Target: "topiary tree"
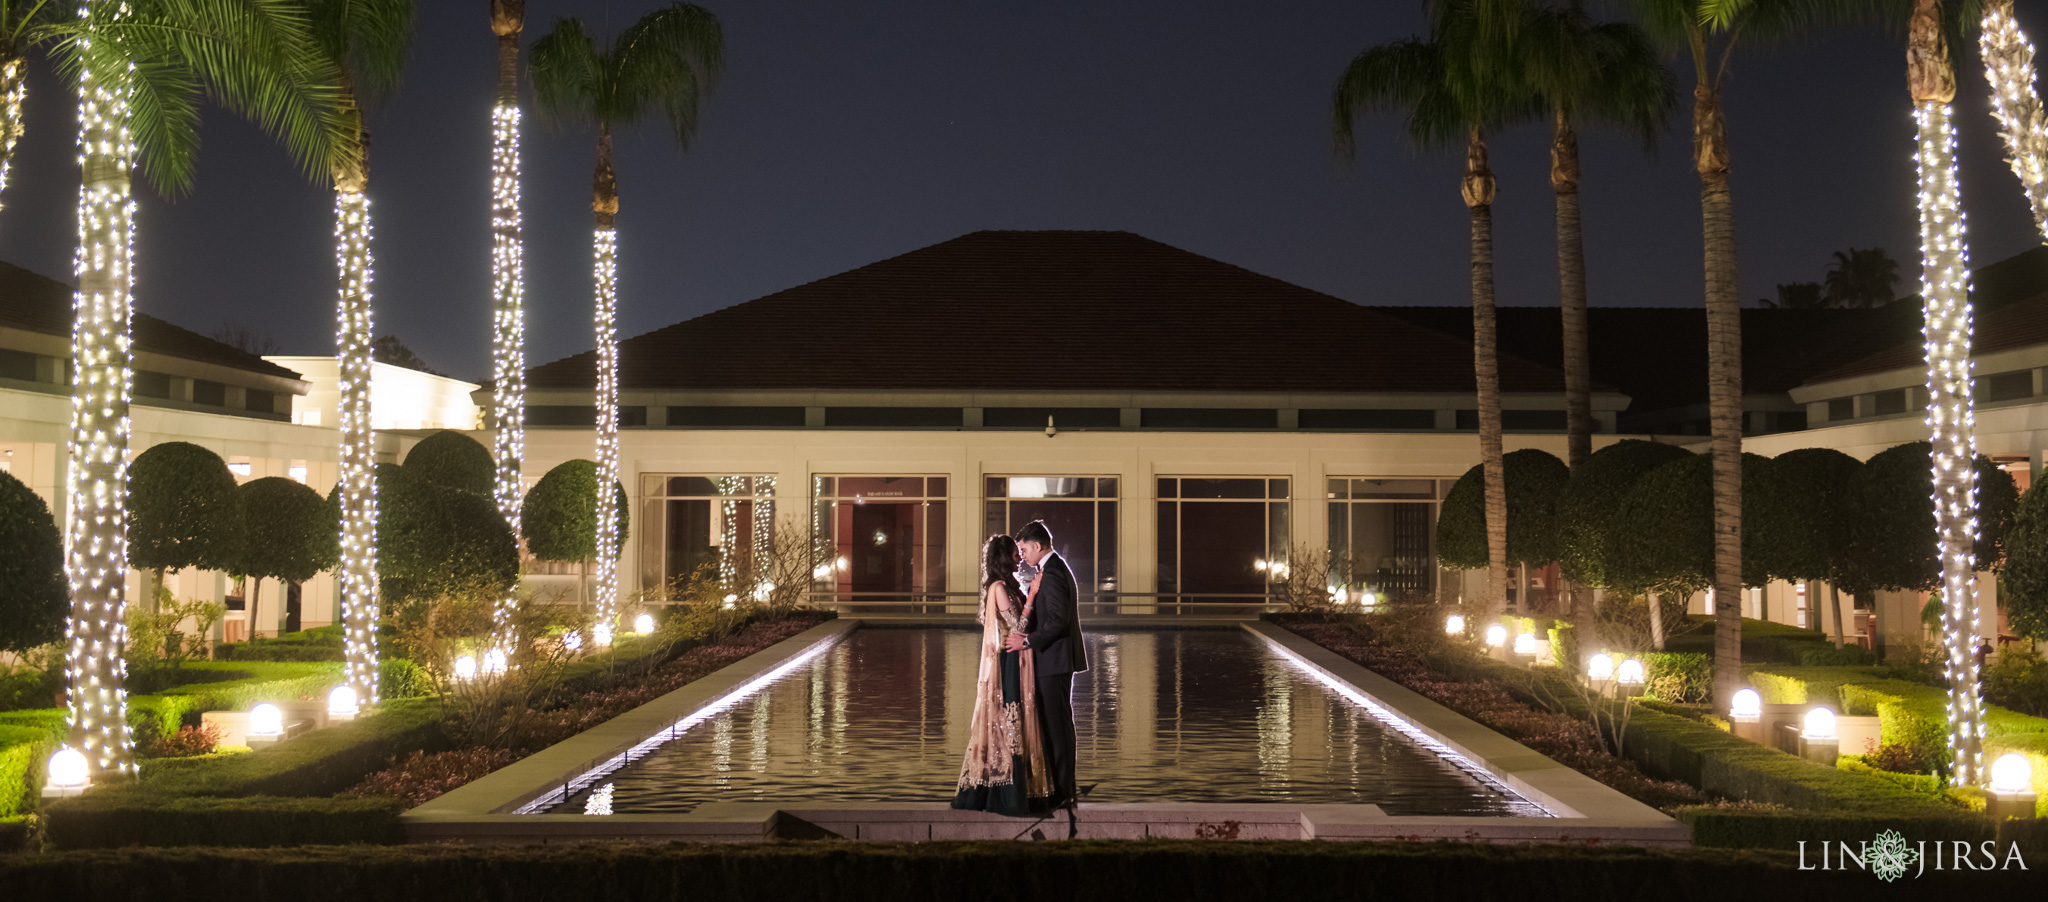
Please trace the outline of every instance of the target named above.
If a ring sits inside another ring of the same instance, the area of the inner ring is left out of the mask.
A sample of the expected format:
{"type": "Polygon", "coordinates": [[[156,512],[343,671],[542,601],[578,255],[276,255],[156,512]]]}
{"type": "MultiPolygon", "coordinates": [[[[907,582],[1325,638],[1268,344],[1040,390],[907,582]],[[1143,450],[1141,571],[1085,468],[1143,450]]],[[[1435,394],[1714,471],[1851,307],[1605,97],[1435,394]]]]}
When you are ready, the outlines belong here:
{"type": "Polygon", "coordinates": [[[1848,542],[1844,506],[1847,493],[1862,464],[1848,455],[1830,448],[1806,448],[1779,454],[1764,471],[1764,483],[1755,493],[1756,507],[1752,507],[1746,493],[1744,511],[1745,555],[1753,548],[1759,564],[1771,578],[1808,583],[1807,598],[1816,611],[1818,601],[1810,583],[1815,580],[1828,580],[1836,648],[1845,644],[1840,599],[1841,571],[1845,563],[1848,542]],[[1753,545],[1746,540],[1751,536],[1757,537],[1753,545]]]}
{"type": "MultiPolygon", "coordinates": [[[[597,556],[596,521],[597,476],[595,462],[584,459],[572,459],[559,464],[546,473],[524,499],[521,518],[528,550],[539,559],[581,563],[584,571],[578,583],[578,596],[580,604],[590,561],[597,556]]],[[[622,549],[628,536],[629,502],[623,487],[614,481],[614,500],[619,530],[613,553],[622,549]]]]}
{"type": "Polygon", "coordinates": [[[1999,579],[1999,597],[2005,608],[2008,622],[2016,633],[2037,640],[2048,640],[2048,486],[2043,486],[2044,481],[2033,484],[2019,499],[2006,545],[2007,555],[1999,579]]]}
{"type": "Polygon", "coordinates": [[[20,652],[63,639],[69,604],[61,537],[48,505],[29,487],[5,471],[0,471],[0,651],[20,652]]]}
{"type": "Polygon", "coordinates": [[[516,586],[518,578],[518,545],[490,495],[449,489],[415,477],[408,467],[380,463],[376,471],[380,513],[377,532],[379,589],[393,609],[451,598],[502,598],[516,586]]]}
{"type": "MultiPolygon", "coordinates": [[[[1912,442],[1886,449],[1867,460],[1851,482],[1844,510],[1847,540],[1841,575],[1844,587],[1858,594],[1879,590],[1918,592],[1937,589],[1942,574],[1935,528],[1931,445],[1927,442],[1912,442]]],[[[2000,568],[2019,495],[2013,478],[1981,454],[1975,459],[1977,532],[1973,567],[1982,572],[2000,568]]]]}
{"type": "MultiPolygon", "coordinates": [[[[1641,478],[1623,499],[1609,531],[1610,578],[1614,587],[1684,598],[1713,584],[1714,547],[1711,456],[1697,453],[1662,465],[1641,478]]],[[[1768,459],[1752,453],[1742,457],[1745,511],[1759,487],[1768,487],[1768,459]]],[[[1744,530],[1743,584],[1747,586],[1763,586],[1769,578],[1757,562],[1755,534],[1744,530]]],[[[1652,597],[1649,607],[1653,643],[1661,650],[1668,631],[1664,622],[1664,604],[1652,597]]]]}
{"type": "Polygon", "coordinates": [[[230,570],[240,551],[244,532],[236,479],[223,460],[211,450],[187,442],[169,442],[153,446],[139,454],[130,465],[127,502],[128,562],[132,568],[153,572],[157,586],[162,585],[165,572],[194,567],[211,570],[230,570]]]}
{"type": "Polygon", "coordinates": [[[296,481],[285,477],[266,477],[242,485],[238,491],[249,537],[228,571],[251,582],[248,606],[251,639],[255,637],[260,624],[260,589],[263,579],[274,578],[288,584],[298,584],[336,565],[340,557],[338,509],[314,490],[296,481]]]}
{"type": "MultiPolygon", "coordinates": [[[[1558,559],[1560,545],[1555,507],[1570,477],[1569,468],[1557,457],[1541,450],[1523,449],[1504,456],[1507,503],[1507,563],[1544,566],[1558,559]]],[[[1475,569],[1488,566],[1483,467],[1475,465],[1455,484],[1442,503],[1438,523],[1438,556],[1444,566],[1456,569],[1475,569]]]]}
{"type": "Polygon", "coordinates": [[[1612,564],[1609,558],[1610,536],[1622,501],[1641,479],[1660,466],[1694,455],[1676,446],[1641,440],[1622,440],[1592,453],[1572,474],[1564,493],[1558,499],[1556,513],[1561,541],[1560,568],[1565,579],[1584,586],[1603,588],[1612,583],[1612,564]]]}
{"type": "Polygon", "coordinates": [[[450,489],[485,495],[492,494],[495,469],[490,450],[472,437],[456,430],[440,430],[423,439],[408,452],[404,464],[408,475],[428,484],[450,489]]]}

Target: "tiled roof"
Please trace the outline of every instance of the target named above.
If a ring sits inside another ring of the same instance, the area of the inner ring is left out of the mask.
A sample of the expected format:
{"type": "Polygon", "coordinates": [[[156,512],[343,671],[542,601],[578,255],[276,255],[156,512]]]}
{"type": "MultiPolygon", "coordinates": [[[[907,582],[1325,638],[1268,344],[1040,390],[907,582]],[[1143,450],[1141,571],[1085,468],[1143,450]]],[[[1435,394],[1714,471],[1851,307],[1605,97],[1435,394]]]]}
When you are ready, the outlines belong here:
{"type": "MultiPolygon", "coordinates": [[[[1594,307],[1589,309],[1589,351],[1593,379],[1613,385],[1632,399],[1628,413],[1633,416],[1707,401],[1707,357],[1705,309],[1696,307],[1594,307]]],[[[1813,374],[1920,334],[1918,310],[1909,302],[1878,309],[1830,309],[1808,310],[1744,309],[1743,314],[1744,393],[1780,393],[1809,380],[1813,374]]],[[[1547,366],[1562,365],[1562,326],[1558,307],[1500,307],[1500,349],[1547,366]]],[[[1470,310],[1450,307],[1390,307],[1377,309],[1424,326],[1464,337],[1471,333],[1470,310]]]]}
{"type": "MultiPolygon", "coordinates": [[[[624,390],[1014,390],[1074,391],[1473,392],[1471,344],[1377,311],[1126,232],[983,230],[627,339],[621,346],[621,383],[624,390]]],[[[594,383],[594,353],[587,352],[530,369],[532,389],[588,390],[594,383]]],[[[1560,392],[1563,378],[1554,368],[1503,356],[1503,391],[1560,392]]]]}
{"type": "MultiPolygon", "coordinates": [[[[0,325],[53,335],[71,336],[72,287],[9,263],[0,263],[0,325]]],[[[197,361],[289,379],[302,379],[306,377],[229,344],[224,344],[190,330],[175,326],[146,313],[137,313],[132,324],[136,350],[197,361]]]]}
{"type": "MultiPolygon", "coordinates": [[[[2030,298],[1985,311],[1980,308],[1973,316],[1973,355],[2048,344],[2048,294],[2038,294],[2030,298]]],[[[1925,371],[1925,350],[1916,314],[1912,335],[1886,348],[1814,374],[1806,382],[1825,382],[1907,368],[1925,371]]]]}

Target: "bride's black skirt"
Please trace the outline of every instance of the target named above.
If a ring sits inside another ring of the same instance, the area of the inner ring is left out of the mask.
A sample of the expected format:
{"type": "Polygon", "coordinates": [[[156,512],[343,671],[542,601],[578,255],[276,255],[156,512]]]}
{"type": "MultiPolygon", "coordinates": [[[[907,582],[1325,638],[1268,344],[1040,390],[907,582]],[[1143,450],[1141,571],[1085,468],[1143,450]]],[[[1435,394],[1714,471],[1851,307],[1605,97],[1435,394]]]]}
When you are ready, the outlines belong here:
{"type": "MultiPolygon", "coordinates": [[[[1029,766],[1023,756],[1012,756],[1012,782],[960,789],[951,804],[954,809],[983,811],[1010,816],[1025,816],[1043,814],[1050,810],[1046,798],[1029,798],[1021,781],[1029,766]]],[[[1005,705],[1022,702],[1020,652],[1001,651],[998,659],[1002,699],[1005,705]]],[[[1035,717],[1037,712],[1024,712],[1024,717],[1035,717]]]]}

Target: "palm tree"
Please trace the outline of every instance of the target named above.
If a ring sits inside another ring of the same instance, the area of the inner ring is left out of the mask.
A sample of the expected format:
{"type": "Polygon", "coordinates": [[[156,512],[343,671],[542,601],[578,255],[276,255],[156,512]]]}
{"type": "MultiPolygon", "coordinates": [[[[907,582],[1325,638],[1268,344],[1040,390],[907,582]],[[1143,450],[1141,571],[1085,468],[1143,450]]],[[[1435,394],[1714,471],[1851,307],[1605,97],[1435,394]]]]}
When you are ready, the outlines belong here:
{"type": "MultiPolygon", "coordinates": [[[[493,402],[495,474],[493,492],[499,511],[518,540],[520,533],[525,397],[523,310],[523,244],[520,201],[518,58],[520,36],[523,31],[525,0],[490,0],[491,27],[498,40],[496,102],[493,110],[492,205],[493,261],[493,402]]],[[[509,596],[496,604],[494,619],[497,644],[508,647],[516,640],[510,621],[515,600],[509,596]]]]}
{"type": "Polygon", "coordinates": [[[25,131],[23,112],[26,91],[27,49],[39,36],[38,24],[52,18],[47,7],[49,0],[0,0],[0,192],[4,189],[15,146],[25,131]]]}
{"type": "Polygon", "coordinates": [[[1968,251],[1960,202],[1951,105],[1956,91],[1940,0],[1916,0],[1908,32],[1908,82],[1914,103],[1918,135],[1919,204],[1923,242],[1923,296],[1928,372],[1928,422],[1931,429],[1932,482],[1942,566],[1940,630],[1945,651],[1952,779],[1957,786],[1980,786],[1987,776],[1981,759],[1985,713],[1978,688],[1979,670],[1975,649],[1979,628],[1974,569],[1976,486],[1970,355],[1972,331],[1968,283],[1968,251]]]}
{"type": "Polygon", "coordinates": [[[1827,307],[1864,308],[1883,306],[1896,298],[1896,284],[1898,280],[1898,264],[1881,248],[1852,249],[1834,252],[1834,263],[1825,275],[1827,307]]]}
{"type": "Polygon", "coordinates": [[[377,701],[377,629],[380,605],[377,580],[375,457],[370,405],[373,352],[371,221],[367,193],[369,136],[358,91],[373,94],[395,87],[402,73],[414,16],[413,0],[310,0],[313,30],[321,48],[337,69],[340,109],[345,120],[341,135],[355,150],[334,172],[338,277],[337,330],[340,447],[338,500],[341,512],[342,553],[339,577],[346,658],[346,683],[365,703],[377,701]]]}
{"type": "Polygon", "coordinates": [[[618,525],[611,496],[619,478],[617,407],[619,399],[616,274],[618,190],[612,160],[613,129],[633,124],[652,105],[666,113],[675,141],[686,148],[695,129],[700,96],[709,89],[723,65],[722,27],[711,12],[681,1],[653,11],[622,32],[608,47],[600,48],[577,18],[561,19],[532,49],[531,73],[541,111],[553,118],[587,120],[597,128],[597,153],[592,206],[595,222],[595,317],[598,366],[596,404],[598,622],[609,626],[615,617],[618,594],[618,525]]]}
{"type": "Polygon", "coordinates": [[[201,90],[279,136],[310,174],[325,176],[348,155],[338,140],[333,68],[312,40],[301,6],[287,0],[88,0],[75,17],[48,27],[61,68],[80,82],[80,154],[83,182],[80,197],[72,419],[67,468],[67,565],[72,587],[68,659],[70,740],[100,772],[133,772],[133,744],[127,727],[121,651],[126,607],[124,502],[129,443],[131,273],[133,225],[132,174],[137,166],[166,194],[183,193],[192,184],[201,90]]]}
{"type": "Polygon", "coordinates": [[[1669,44],[1687,49],[1695,79],[1693,114],[1693,162],[1700,179],[1704,239],[1705,299],[1708,339],[1709,412],[1713,466],[1714,556],[1712,597],[1715,612],[1714,669],[1715,700],[1724,709],[1740,686],[1741,574],[1741,455],[1742,429],[1741,316],[1727,138],[1720,89],[1737,49],[1756,41],[1777,39],[1823,22],[1858,5],[1852,0],[1631,0],[1650,32],[1669,44]]]}
{"type": "Polygon", "coordinates": [[[1353,133],[1357,114],[1393,110],[1407,112],[1407,136],[1419,146],[1450,147],[1463,140],[1467,164],[1459,187],[1470,218],[1471,269],[1478,424],[1485,489],[1489,579],[1485,604],[1489,617],[1505,609],[1506,565],[1506,507],[1494,292],[1491,209],[1496,185],[1487,160],[1486,133],[1532,116],[1543,109],[1535,94],[1508,69],[1497,70],[1494,77],[1480,78],[1466,65],[1480,36],[1481,18],[1475,0],[1452,0],[1436,7],[1430,40],[1412,38],[1367,49],[1354,58],[1339,79],[1333,95],[1333,132],[1339,154],[1349,159],[1353,151],[1353,133]]]}
{"type": "Polygon", "coordinates": [[[2021,181],[2038,228],[2048,237],[2048,120],[2035,87],[2035,71],[2032,48],[2013,15],[2013,0],[1983,0],[1980,42],[1986,77],[1991,85],[1994,117],[1999,121],[2008,149],[2008,160],[2021,181]]]}

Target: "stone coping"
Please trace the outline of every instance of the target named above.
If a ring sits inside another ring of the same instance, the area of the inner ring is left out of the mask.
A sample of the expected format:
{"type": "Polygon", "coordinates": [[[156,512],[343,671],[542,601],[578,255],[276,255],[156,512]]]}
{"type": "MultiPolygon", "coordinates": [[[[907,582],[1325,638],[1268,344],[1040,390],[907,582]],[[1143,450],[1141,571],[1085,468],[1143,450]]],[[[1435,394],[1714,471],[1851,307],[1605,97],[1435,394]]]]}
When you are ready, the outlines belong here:
{"type": "MultiPolygon", "coordinates": [[[[1690,831],[1674,819],[1587,776],[1562,765],[1485,726],[1275,624],[1260,621],[1242,627],[1281,652],[1338,685],[1369,700],[1423,734],[1470,761],[1525,798],[1549,810],[1557,819],[1548,821],[1554,831],[1578,821],[1580,826],[1595,824],[1668,833],[1685,842],[1690,831]]],[[[1403,818],[1409,821],[1470,821],[1474,818],[1403,818]]]]}
{"type": "Polygon", "coordinates": [[[859,620],[829,620],[605,722],[409,810],[401,817],[410,834],[415,825],[436,821],[467,820],[483,817],[534,817],[510,813],[648,741],[685,718],[708,709],[731,693],[789,664],[830,647],[858,628],[859,620]]]}

